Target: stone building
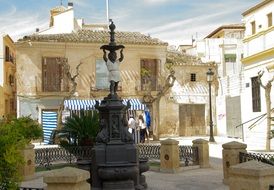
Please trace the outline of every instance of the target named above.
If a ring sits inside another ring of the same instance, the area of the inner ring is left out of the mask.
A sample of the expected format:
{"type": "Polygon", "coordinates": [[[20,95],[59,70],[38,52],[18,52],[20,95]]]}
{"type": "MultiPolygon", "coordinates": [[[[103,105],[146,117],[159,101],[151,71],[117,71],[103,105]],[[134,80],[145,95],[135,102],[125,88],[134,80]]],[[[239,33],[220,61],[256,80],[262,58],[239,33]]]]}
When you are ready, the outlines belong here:
{"type": "Polygon", "coordinates": [[[15,49],[15,48],[13,40],[9,37],[10,36],[5,34],[0,36],[0,117],[6,117],[12,115],[16,115],[16,75],[15,77],[16,71],[15,49]]]}
{"type": "Polygon", "coordinates": [[[216,116],[215,102],[217,90],[216,69],[216,64],[212,63],[204,63],[199,59],[197,57],[178,52],[168,52],[167,57],[167,63],[175,72],[176,79],[172,88],[165,95],[161,97],[159,107],[159,132],[160,136],[168,136],[172,135],[179,136],[201,136],[209,134],[209,97],[208,92],[209,88],[207,83],[206,74],[209,68],[211,68],[215,74],[212,91],[212,101],[214,130],[214,134],[216,135],[218,129],[216,127],[216,116]]]}
{"type": "MultiPolygon", "coordinates": [[[[51,9],[50,25],[49,29],[39,31],[34,34],[26,36],[16,43],[18,80],[17,96],[18,106],[17,116],[28,115],[39,120],[47,131],[45,135],[49,137],[51,129],[56,128],[58,110],[65,96],[70,98],[65,101],[65,109],[89,109],[94,106],[95,100],[100,100],[108,94],[109,85],[106,66],[103,60],[103,53],[100,47],[109,43],[109,33],[105,26],[98,24],[88,25],[72,17],[73,13],[73,7],[71,3],[68,7],[59,7],[51,9]],[[79,75],[76,79],[77,87],[74,93],[70,96],[72,86],[64,73],[64,66],[60,63],[63,61],[67,62],[70,68],[70,72],[73,76],[77,71],[79,65],[79,75]],[[63,22],[67,22],[71,28],[65,31],[59,24],[57,17],[64,17],[63,22]]],[[[198,62],[192,57],[175,53],[169,59],[167,52],[167,43],[161,41],[137,32],[122,32],[116,31],[116,43],[125,45],[124,59],[120,67],[121,73],[121,79],[118,89],[119,97],[132,102],[132,110],[142,111],[147,107],[150,111],[152,122],[151,129],[154,139],[167,135],[205,135],[208,115],[208,88],[205,82],[206,72],[211,65],[198,62]],[[180,118],[189,118],[182,112],[187,112],[186,108],[192,110],[192,121],[197,110],[201,113],[199,125],[194,124],[188,127],[189,123],[179,122],[180,118]],[[177,79],[175,83],[177,88],[170,89],[172,81],[170,70],[166,69],[167,62],[174,68],[177,79]],[[178,130],[180,125],[187,129],[178,130]],[[185,74],[189,75],[192,79],[186,78],[185,74]],[[187,102],[184,97],[188,97],[187,102]]]]}
{"type": "MultiPolygon", "coordinates": [[[[244,56],[242,60],[244,70],[245,82],[245,88],[241,96],[241,102],[242,116],[244,122],[249,122],[244,125],[244,136],[245,140],[254,141],[254,137],[256,140],[255,148],[258,145],[262,145],[269,141],[269,134],[267,134],[267,118],[265,114],[267,106],[268,104],[272,110],[273,109],[274,95],[273,86],[274,82],[272,80],[272,88],[270,97],[272,103],[266,104],[265,95],[265,89],[260,86],[258,82],[258,71],[264,71],[264,75],[262,77],[262,84],[266,85],[274,76],[274,27],[273,22],[274,4],[274,0],[264,0],[242,13],[244,23],[246,28],[245,35],[243,40],[244,44],[244,56]]],[[[274,115],[273,110],[272,112],[272,118],[274,115]]]]}
{"type": "MultiPolygon", "coordinates": [[[[52,28],[57,28],[58,23],[55,17],[73,11],[73,7],[67,8],[61,7],[51,9],[61,11],[55,14],[51,10],[50,28],[25,37],[16,42],[18,78],[17,98],[18,104],[17,116],[30,115],[34,118],[39,120],[46,129],[50,131],[57,126],[57,111],[62,103],[64,97],[69,97],[72,88],[71,84],[64,73],[64,66],[60,63],[65,60],[69,65],[71,74],[75,75],[77,66],[79,66],[79,77],[76,78],[77,88],[70,98],[74,100],[66,104],[67,108],[80,109],[88,109],[94,105],[95,100],[99,100],[106,96],[109,90],[108,73],[107,68],[103,60],[103,53],[100,49],[101,46],[109,43],[109,32],[100,25],[89,25],[79,24],[80,27],[71,28],[73,32],[63,31],[62,26],[59,31],[52,28]]],[[[120,67],[121,73],[121,79],[118,90],[119,96],[124,99],[132,100],[132,109],[138,109],[143,111],[145,107],[142,103],[144,95],[147,93],[147,86],[150,85],[150,91],[153,97],[159,92],[161,88],[160,77],[165,77],[164,65],[166,61],[167,43],[161,41],[142,34],[137,32],[122,32],[116,31],[116,43],[125,45],[124,54],[124,59],[120,67]],[[150,74],[150,81],[141,72],[145,70],[150,74]]],[[[76,20],[71,18],[72,13],[67,15],[66,22],[73,22],[76,20]]],[[[151,114],[153,118],[156,112],[151,108],[151,114]]]]}

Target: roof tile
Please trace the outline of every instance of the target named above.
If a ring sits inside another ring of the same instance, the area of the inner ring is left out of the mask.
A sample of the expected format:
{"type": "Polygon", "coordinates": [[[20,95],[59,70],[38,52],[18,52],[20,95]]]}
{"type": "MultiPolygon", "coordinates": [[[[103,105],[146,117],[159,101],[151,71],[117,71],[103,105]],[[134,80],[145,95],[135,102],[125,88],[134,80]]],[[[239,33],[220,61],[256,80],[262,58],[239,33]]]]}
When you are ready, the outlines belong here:
{"type": "MultiPolygon", "coordinates": [[[[49,42],[72,42],[93,43],[108,43],[109,41],[109,32],[107,31],[103,31],[83,30],[79,30],[76,32],[69,33],[55,34],[39,34],[41,35],[35,34],[27,36],[26,35],[23,39],[19,39],[19,41],[26,41],[49,42]]],[[[156,38],[153,38],[149,36],[147,36],[138,32],[122,32],[118,31],[115,36],[116,38],[116,42],[120,44],[129,44],[150,45],[168,45],[168,43],[162,41],[156,38]]]]}

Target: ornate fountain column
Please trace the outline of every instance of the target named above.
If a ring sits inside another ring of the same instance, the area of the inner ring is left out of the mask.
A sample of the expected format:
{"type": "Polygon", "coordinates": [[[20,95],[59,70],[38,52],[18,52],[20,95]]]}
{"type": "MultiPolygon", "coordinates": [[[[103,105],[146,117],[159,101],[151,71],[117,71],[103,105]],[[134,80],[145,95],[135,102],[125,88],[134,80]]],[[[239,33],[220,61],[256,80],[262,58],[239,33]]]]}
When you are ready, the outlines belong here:
{"type": "Polygon", "coordinates": [[[130,104],[124,105],[117,94],[117,89],[120,78],[119,66],[123,60],[123,49],[126,48],[122,45],[116,45],[115,38],[115,26],[112,21],[109,27],[110,31],[110,44],[101,46],[104,53],[103,57],[106,63],[109,72],[110,92],[108,96],[104,98],[100,105],[97,101],[96,107],[99,111],[100,119],[100,131],[97,136],[95,145],[92,152],[92,163],[91,167],[92,183],[92,189],[99,190],[106,190],[125,189],[129,190],[144,189],[147,187],[143,174],[140,186],[140,179],[139,181],[142,172],[144,172],[148,170],[147,164],[143,162],[139,165],[138,153],[138,149],[134,143],[131,135],[128,131],[128,124],[125,115],[126,111],[130,106],[130,104]],[[120,49],[120,58],[117,59],[116,51],[120,49]]]}

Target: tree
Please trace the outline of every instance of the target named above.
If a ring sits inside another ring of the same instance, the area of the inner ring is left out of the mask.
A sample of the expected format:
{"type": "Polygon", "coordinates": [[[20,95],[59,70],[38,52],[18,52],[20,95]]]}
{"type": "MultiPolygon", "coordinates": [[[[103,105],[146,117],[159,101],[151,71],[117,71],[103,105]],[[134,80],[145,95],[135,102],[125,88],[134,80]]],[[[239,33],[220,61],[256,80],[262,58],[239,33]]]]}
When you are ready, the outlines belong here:
{"type": "Polygon", "coordinates": [[[64,58],[57,58],[57,63],[63,66],[63,71],[64,75],[68,81],[70,85],[69,87],[69,91],[67,95],[63,97],[63,98],[60,104],[58,111],[58,117],[57,121],[58,125],[57,128],[61,129],[62,112],[64,109],[64,104],[65,100],[67,100],[74,96],[76,91],[77,85],[77,84],[76,80],[79,75],[79,69],[82,64],[82,62],[79,63],[76,67],[76,71],[74,75],[72,75],[72,70],[71,72],[70,66],[68,63],[68,59],[64,58]]]}
{"type": "Polygon", "coordinates": [[[268,81],[265,85],[263,84],[261,79],[264,73],[264,71],[259,71],[258,74],[258,82],[260,85],[265,91],[266,108],[267,114],[267,122],[266,139],[266,151],[270,151],[271,147],[271,92],[272,84],[271,84],[274,80],[274,76],[269,80],[268,81]]]}
{"type": "MultiPolygon", "coordinates": [[[[167,61],[165,69],[166,69],[163,77],[162,75],[159,79],[161,81],[160,84],[164,84],[160,89],[156,95],[156,96],[153,97],[151,93],[151,85],[148,85],[148,88],[146,89],[146,93],[143,98],[146,103],[154,104],[156,107],[156,113],[158,114],[157,118],[156,116],[157,122],[154,124],[158,125],[159,124],[159,109],[161,97],[165,95],[172,86],[173,86],[176,79],[175,74],[175,72],[172,67],[172,64],[169,64],[168,61],[167,61]],[[168,76],[167,73],[167,72],[169,72],[168,76]]],[[[153,138],[154,140],[158,140],[159,138],[159,132],[158,127],[155,127],[153,134],[154,132],[153,138]]],[[[145,70],[142,70],[141,72],[141,76],[142,74],[148,79],[146,80],[151,80],[150,73],[145,70]]],[[[151,82],[148,82],[148,84],[151,84],[151,82]]]]}

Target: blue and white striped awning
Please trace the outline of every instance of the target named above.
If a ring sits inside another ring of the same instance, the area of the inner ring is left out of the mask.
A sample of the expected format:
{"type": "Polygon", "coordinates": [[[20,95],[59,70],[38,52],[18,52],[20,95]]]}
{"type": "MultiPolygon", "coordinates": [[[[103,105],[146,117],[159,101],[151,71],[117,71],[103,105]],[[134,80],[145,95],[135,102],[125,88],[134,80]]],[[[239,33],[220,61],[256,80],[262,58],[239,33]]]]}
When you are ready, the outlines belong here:
{"type": "MultiPolygon", "coordinates": [[[[64,104],[64,108],[70,110],[94,110],[95,108],[96,100],[84,100],[76,99],[73,99],[69,100],[65,100],[64,104]]],[[[145,110],[146,106],[146,105],[141,103],[139,99],[123,99],[123,104],[126,105],[127,105],[128,100],[130,102],[131,106],[129,109],[132,110],[145,110]]],[[[100,105],[101,101],[101,100],[98,100],[100,105]]]]}
{"type": "MultiPolygon", "coordinates": [[[[64,103],[64,107],[65,109],[74,110],[94,110],[95,108],[96,100],[84,100],[76,99],[72,99],[70,100],[65,100],[64,103]]],[[[100,101],[99,102],[100,104],[100,101]]]]}
{"type": "Polygon", "coordinates": [[[132,110],[145,110],[146,106],[146,105],[141,103],[139,99],[123,99],[123,104],[127,105],[128,100],[129,101],[131,106],[129,109],[132,110]]]}
{"type": "Polygon", "coordinates": [[[42,111],[42,123],[44,139],[44,143],[48,144],[50,140],[52,133],[53,130],[56,129],[57,125],[57,112],[55,111],[42,111]]]}

